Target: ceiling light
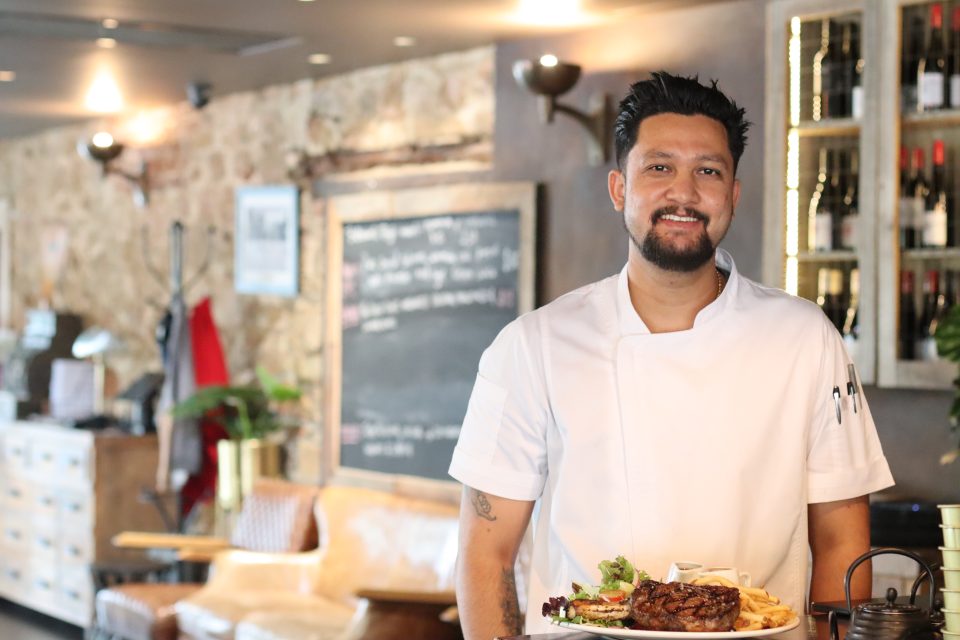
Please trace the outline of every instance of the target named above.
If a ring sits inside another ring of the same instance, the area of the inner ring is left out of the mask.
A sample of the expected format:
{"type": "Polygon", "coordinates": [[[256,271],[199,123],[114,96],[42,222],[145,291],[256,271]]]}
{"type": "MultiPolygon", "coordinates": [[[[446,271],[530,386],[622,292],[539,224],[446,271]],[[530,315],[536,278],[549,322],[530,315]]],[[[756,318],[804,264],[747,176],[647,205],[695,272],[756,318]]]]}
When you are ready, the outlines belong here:
{"type": "Polygon", "coordinates": [[[92,111],[100,113],[115,113],[121,111],[123,107],[123,98],[116,82],[108,71],[101,71],[95,78],[86,94],[85,101],[86,107],[92,111]]]}
{"type": "Polygon", "coordinates": [[[16,76],[16,72],[11,70],[0,70],[0,82],[11,82],[15,80],[16,76]]]}
{"type": "Polygon", "coordinates": [[[398,47],[412,47],[416,45],[416,39],[412,37],[408,36],[398,36],[393,39],[393,44],[398,47]]]}
{"type": "Polygon", "coordinates": [[[596,17],[583,11],[580,0],[520,0],[517,10],[512,14],[512,20],[523,24],[560,27],[590,24],[596,22],[596,17]]]}
{"type": "Polygon", "coordinates": [[[111,18],[106,18],[102,20],[101,25],[104,29],[116,29],[119,25],[118,20],[111,18]]]}
{"type": "Polygon", "coordinates": [[[101,37],[96,39],[96,45],[101,48],[107,49],[111,49],[116,46],[117,42],[114,38],[105,37],[101,37]]]}
{"type": "Polygon", "coordinates": [[[551,54],[546,54],[541,56],[539,61],[541,66],[546,67],[556,67],[559,61],[557,57],[551,54]]]}
{"type": "Polygon", "coordinates": [[[322,65],[330,63],[332,58],[329,54],[321,53],[315,53],[308,56],[308,63],[315,65],[322,65]]]}
{"type": "Polygon", "coordinates": [[[94,146],[103,149],[110,147],[114,144],[114,139],[112,135],[105,131],[100,131],[93,135],[91,141],[94,146]]]}

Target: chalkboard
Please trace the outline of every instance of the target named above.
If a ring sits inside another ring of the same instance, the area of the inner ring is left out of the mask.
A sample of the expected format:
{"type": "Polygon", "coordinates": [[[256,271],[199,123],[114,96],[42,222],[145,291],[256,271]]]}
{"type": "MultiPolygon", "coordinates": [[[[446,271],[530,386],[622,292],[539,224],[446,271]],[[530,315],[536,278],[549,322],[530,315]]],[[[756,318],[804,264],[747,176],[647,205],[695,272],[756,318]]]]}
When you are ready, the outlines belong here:
{"type": "Polygon", "coordinates": [[[330,271],[328,348],[338,367],[326,377],[335,382],[327,418],[337,426],[327,444],[336,447],[332,465],[336,471],[448,481],[447,470],[473,385],[480,355],[505,325],[532,306],[532,247],[534,187],[528,184],[493,184],[448,187],[335,198],[331,206],[331,249],[337,255],[330,271]]]}

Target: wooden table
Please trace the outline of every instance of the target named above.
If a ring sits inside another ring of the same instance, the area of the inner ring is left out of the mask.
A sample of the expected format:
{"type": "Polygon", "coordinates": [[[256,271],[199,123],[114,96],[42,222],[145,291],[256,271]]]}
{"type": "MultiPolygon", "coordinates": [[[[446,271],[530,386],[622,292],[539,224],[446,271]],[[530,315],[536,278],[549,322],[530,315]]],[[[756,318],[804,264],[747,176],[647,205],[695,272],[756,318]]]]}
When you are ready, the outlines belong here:
{"type": "MultiPolygon", "coordinates": [[[[795,629],[771,636],[766,636],[772,640],[829,640],[830,636],[826,615],[817,615],[815,616],[808,616],[801,620],[801,625],[795,629]]],[[[602,636],[578,632],[558,632],[558,633],[524,635],[505,637],[500,640],[599,640],[602,636]]],[[[841,620],[840,629],[841,640],[845,634],[845,623],[841,620]]]]}

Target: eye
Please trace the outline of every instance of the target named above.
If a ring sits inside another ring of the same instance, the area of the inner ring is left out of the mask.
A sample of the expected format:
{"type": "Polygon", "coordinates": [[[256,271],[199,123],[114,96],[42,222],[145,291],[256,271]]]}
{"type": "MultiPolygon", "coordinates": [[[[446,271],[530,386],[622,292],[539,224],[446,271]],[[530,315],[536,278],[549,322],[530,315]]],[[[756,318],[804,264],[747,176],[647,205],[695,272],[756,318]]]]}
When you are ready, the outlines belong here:
{"type": "Polygon", "coordinates": [[[668,166],[661,164],[653,164],[648,167],[648,171],[659,172],[664,172],[668,170],[668,166]]]}
{"type": "Polygon", "coordinates": [[[701,169],[701,173],[711,176],[720,176],[721,172],[717,169],[709,167],[705,167],[701,169]]]}

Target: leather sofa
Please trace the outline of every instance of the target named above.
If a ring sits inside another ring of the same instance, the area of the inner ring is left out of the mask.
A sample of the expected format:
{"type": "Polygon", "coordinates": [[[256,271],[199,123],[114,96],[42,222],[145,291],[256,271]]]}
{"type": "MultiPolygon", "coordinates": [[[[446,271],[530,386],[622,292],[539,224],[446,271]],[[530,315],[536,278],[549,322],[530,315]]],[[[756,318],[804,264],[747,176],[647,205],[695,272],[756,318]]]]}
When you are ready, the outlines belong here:
{"type": "Polygon", "coordinates": [[[205,587],[174,604],[181,640],[311,640],[377,638],[462,638],[458,624],[441,621],[440,613],[454,603],[454,576],[457,552],[458,508],[454,505],[355,487],[328,486],[321,491],[314,508],[321,542],[314,552],[269,554],[230,550],[216,555],[205,587]]]}

